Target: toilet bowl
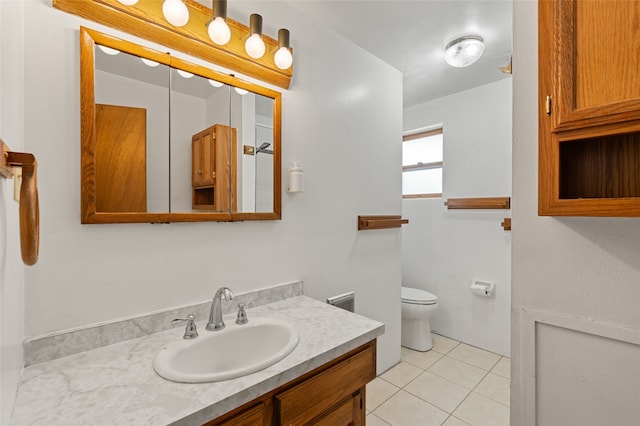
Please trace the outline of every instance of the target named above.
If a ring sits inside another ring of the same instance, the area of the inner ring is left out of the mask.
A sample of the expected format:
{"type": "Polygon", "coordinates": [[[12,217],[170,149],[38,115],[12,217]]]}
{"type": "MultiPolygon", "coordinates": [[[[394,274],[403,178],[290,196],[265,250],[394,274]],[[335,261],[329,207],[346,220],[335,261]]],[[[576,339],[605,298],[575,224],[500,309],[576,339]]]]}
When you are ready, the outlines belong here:
{"type": "Polygon", "coordinates": [[[421,351],[429,351],[432,347],[432,342],[430,322],[430,318],[434,312],[438,309],[438,304],[437,297],[431,293],[424,290],[403,286],[401,289],[401,345],[410,349],[421,351]]]}

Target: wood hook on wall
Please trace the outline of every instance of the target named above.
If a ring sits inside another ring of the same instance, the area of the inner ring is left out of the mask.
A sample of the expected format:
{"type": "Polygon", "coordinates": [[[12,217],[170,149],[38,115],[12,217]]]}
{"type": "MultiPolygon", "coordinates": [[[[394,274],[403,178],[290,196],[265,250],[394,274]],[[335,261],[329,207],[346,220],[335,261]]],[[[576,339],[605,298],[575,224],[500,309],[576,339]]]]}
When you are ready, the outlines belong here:
{"type": "Polygon", "coordinates": [[[23,262],[27,265],[33,265],[38,261],[39,243],[39,205],[37,183],[37,162],[33,154],[10,151],[9,147],[0,139],[3,154],[0,166],[0,175],[6,178],[13,177],[12,167],[20,167],[22,172],[20,188],[20,201],[19,206],[21,253],[23,262]]]}

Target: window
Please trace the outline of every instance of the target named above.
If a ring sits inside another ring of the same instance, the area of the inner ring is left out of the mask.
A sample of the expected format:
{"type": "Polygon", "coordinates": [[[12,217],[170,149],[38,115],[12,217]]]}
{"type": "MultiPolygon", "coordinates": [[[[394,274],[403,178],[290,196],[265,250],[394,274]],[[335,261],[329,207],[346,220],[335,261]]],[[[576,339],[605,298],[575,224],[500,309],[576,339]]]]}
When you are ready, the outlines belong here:
{"type": "Polygon", "coordinates": [[[433,198],[442,196],[443,134],[443,130],[441,128],[403,136],[403,158],[402,169],[403,177],[402,182],[403,198],[433,198]]]}

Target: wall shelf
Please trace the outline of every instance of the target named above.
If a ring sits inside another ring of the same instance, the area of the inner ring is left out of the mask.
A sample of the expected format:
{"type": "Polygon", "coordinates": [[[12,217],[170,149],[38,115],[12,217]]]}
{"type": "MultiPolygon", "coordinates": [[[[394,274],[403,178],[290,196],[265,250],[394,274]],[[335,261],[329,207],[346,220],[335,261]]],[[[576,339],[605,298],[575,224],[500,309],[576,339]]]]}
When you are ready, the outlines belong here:
{"type": "Polygon", "coordinates": [[[510,197],[484,197],[480,198],[448,198],[444,204],[449,209],[510,209],[510,197]]]}
{"type": "Polygon", "coordinates": [[[410,220],[406,219],[402,219],[400,215],[374,215],[370,216],[358,216],[358,230],[382,229],[393,228],[400,228],[404,224],[408,224],[410,220]]]}

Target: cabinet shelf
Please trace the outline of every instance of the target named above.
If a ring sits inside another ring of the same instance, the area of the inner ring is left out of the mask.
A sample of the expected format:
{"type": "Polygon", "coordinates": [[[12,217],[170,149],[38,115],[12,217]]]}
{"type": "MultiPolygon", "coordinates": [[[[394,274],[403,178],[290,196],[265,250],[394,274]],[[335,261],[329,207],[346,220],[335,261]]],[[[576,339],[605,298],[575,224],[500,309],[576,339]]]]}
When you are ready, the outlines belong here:
{"type": "Polygon", "coordinates": [[[605,198],[619,198],[640,197],[640,141],[640,133],[630,133],[632,134],[613,135],[602,137],[564,142],[560,143],[559,152],[560,164],[559,199],[605,198]]]}

